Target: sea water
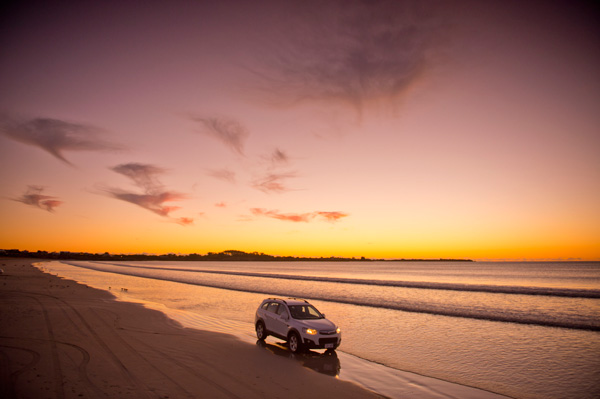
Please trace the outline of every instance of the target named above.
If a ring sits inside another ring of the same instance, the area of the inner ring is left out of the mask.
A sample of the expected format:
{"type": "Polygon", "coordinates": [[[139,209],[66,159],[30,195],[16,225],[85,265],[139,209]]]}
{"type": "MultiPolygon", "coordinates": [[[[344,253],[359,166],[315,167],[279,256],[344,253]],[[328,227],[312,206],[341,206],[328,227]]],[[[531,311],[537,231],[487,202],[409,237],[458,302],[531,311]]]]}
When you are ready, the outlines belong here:
{"type": "Polygon", "coordinates": [[[600,396],[600,262],[247,262],[113,262],[62,261],[45,263],[44,267],[54,273],[98,288],[109,289],[119,296],[160,304],[167,310],[205,316],[203,328],[250,336],[253,332],[254,311],[263,298],[269,296],[307,298],[342,328],[343,342],[339,350],[389,367],[476,387],[517,398],[596,398],[600,396]]]}

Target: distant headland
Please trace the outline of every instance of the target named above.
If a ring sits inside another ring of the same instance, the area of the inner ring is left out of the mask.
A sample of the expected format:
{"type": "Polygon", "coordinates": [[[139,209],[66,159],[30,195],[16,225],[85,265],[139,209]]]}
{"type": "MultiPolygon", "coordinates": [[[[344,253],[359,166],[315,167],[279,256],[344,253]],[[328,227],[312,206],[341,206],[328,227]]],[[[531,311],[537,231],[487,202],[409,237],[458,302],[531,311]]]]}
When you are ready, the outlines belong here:
{"type": "Polygon", "coordinates": [[[437,262],[474,262],[473,260],[467,259],[381,259],[361,257],[311,257],[277,256],[254,252],[248,253],[243,251],[233,250],[228,250],[216,253],[210,252],[204,255],[195,253],[189,254],[165,254],[161,255],[151,254],[111,254],[107,252],[101,253],[73,252],[65,251],[55,252],[39,251],[34,252],[15,249],[10,249],[6,250],[0,250],[0,257],[31,258],[65,260],[93,260],[97,261],[116,260],[139,261],[152,260],[185,261],[301,261],[318,261],[361,262],[385,261],[390,262],[414,262],[418,261],[437,262]]]}

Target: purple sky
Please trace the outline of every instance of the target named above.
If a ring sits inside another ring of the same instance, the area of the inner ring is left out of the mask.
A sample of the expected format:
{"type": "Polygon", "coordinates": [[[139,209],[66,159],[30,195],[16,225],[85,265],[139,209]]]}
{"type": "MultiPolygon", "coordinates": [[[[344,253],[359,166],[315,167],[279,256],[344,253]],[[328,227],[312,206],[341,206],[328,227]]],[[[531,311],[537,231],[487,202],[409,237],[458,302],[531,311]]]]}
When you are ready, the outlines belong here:
{"type": "Polygon", "coordinates": [[[289,1],[174,1],[74,2],[18,1],[8,6],[0,22],[0,188],[1,248],[127,252],[203,252],[233,249],[291,255],[397,257],[466,257],[484,259],[600,258],[600,40],[597,9],[585,2],[289,1]]]}

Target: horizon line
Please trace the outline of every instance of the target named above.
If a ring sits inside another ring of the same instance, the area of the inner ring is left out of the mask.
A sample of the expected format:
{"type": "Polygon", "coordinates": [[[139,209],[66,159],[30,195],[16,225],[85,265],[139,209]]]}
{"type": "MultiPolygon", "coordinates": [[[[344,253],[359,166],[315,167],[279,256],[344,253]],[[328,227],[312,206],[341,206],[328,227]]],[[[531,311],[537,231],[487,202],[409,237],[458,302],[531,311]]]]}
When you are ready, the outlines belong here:
{"type": "Polygon", "coordinates": [[[10,257],[10,253],[19,254],[53,254],[58,255],[63,254],[100,256],[104,255],[113,256],[141,256],[162,257],[173,256],[180,257],[195,256],[208,257],[213,255],[217,255],[231,253],[278,258],[313,259],[329,259],[352,260],[359,261],[363,260],[368,261],[460,261],[483,262],[600,262],[600,258],[594,258],[588,259],[575,257],[561,258],[527,258],[523,257],[513,258],[469,258],[435,257],[419,258],[411,257],[407,258],[397,257],[385,257],[343,256],[334,255],[326,256],[275,255],[265,253],[256,251],[249,252],[237,250],[226,250],[218,252],[209,251],[204,254],[194,252],[188,253],[177,253],[173,252],[163,253],[136,252],[118,253],[112,253],[108,251],[93,252],[83,251],[51,251],[39,250],[33,251],[17,249],[0,249],[0,256],[10,257]]]}

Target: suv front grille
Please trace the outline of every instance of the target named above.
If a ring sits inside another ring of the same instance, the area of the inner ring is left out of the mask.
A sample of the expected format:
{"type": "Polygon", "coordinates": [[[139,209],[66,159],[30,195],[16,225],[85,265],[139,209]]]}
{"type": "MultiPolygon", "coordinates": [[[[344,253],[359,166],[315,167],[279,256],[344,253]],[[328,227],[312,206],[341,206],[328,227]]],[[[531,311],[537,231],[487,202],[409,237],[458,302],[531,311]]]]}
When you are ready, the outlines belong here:
{"type": "Polygon", "coordinates": [[[336,333],[336,330],[323,330],[318,332],[320,332],[320,334],[325,335],[331,335],[336,333]]]}

